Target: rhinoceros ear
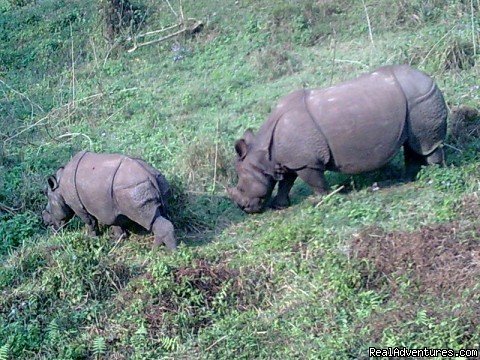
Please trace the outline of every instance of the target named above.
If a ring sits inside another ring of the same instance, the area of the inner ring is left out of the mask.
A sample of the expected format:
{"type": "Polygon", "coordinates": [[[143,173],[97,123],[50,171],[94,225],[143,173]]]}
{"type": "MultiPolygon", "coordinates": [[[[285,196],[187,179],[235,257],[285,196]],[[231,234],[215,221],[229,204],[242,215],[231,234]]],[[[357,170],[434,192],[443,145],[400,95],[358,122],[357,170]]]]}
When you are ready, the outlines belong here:
{"type": "Polygon", "coordinates": [[[47,181],[48,187],[49,185],[50,190],[54,191],[59,186],[56,177],[53,175],[52,175],[48,177],[47,181]]]}
{"type": "Polygon", "coordinates": [[[244,139],[247,145],[251,144],[252,143],[254,138],[254,134],[252,130],[251,129],[247,129],[242,137],[242,139],[244,139]]]}
{"type": "Polygon", "coordinates": [[[252,143],[254,138],[254,134],[252,130],[251,129],[247,129],[241,139],[237,140],[235,144],[235,149],[240,160],[244,159],[248,151],[248,145],[252,143]]]}
{"type": "Polygon", "coordinates": [[[237,153],[239,159],[242,160],[244,159],[248,151],[248,146],[244,138],[240,139],[235,142],[235,149],[237,153]]]}

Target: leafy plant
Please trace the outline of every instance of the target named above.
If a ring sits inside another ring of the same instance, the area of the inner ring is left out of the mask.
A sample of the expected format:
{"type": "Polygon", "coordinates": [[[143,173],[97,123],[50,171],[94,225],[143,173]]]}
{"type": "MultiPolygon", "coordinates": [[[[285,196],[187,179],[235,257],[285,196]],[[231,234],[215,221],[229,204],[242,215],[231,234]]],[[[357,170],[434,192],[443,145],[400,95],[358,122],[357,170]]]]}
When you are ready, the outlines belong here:
{"type": "Polygon", "coordinates": [[[96,358],[100,358],[101,356],[105,354],[107,347],[106,348],[106,343],[104,338],[100,336],[97,336],[93,341],[92,346],[92,350],[93,354],[96,358]]]}
{"type": "Polygon", "coordinates": [[[5,345],[0,346],[0,360],[8,360],[9,354],[9,348],[8,344],[3,344],[5,345]]]}

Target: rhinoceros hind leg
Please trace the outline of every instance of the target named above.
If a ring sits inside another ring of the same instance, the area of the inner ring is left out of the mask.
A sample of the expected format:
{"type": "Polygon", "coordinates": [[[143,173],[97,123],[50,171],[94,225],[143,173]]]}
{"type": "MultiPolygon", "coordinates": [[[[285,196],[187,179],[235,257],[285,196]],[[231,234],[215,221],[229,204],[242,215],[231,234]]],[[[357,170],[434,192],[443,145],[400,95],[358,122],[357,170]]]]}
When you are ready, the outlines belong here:
{"type": "Polygon", "coordinates": [[[293,173],[287,173],[284,177],[279,183],[278,187],[277,194],[272,200],[271,207],[275,209],[280,209],[288,207],[290,203],[289,193],[297,177],[297,174],[292,172],[293,173]]]}
{"type": "Polygon", "coordinates": [[[120,226],[112,226],[112,232],[114,239],[119,239],[127,236],[127,230],[120,226]]]}
{"type": "Polygon", "coordinates": [[[411,180],[414,180],[417,174],[420,170],[422,165],[435,165],[435,164],[443,166],[445,165],[444,151],[442,147],[439,147],[430,154],[428,155],[421,155],[412,150],[411,147],[406,144],[404,147],[404,156],[406,168],[406,177],[411,180]]]}
{"type": "Polygon", "coordinates": [[[158,216],[155,220],[152,226],[152,231],[154,234],[155,239],[154,244],[154,248],[158,247],[162,242],[166,245],[169,250],[176,250],[178,244],[175,238],[174,233],[174,228],[172,223],[168,220],[160,216],[158,216]]]}
{"type": "Polygon", "coordinates": [[[429,155],[428,154],[425,158],[428,165],[433,165],[438,164],[436,165],[444,166],[446,165],[445,161],[445,157],[443,147],[439,147],[429,155]]]}
{"type": "Polygon", "coordinates": [[[323,170],[308,168],[306,168],[301,170],[297,171],[298,176],[310,186],[316,194],[320,195],[325,194],[328,190],[328,186],[324,176],[324,172],[323,170]]]}

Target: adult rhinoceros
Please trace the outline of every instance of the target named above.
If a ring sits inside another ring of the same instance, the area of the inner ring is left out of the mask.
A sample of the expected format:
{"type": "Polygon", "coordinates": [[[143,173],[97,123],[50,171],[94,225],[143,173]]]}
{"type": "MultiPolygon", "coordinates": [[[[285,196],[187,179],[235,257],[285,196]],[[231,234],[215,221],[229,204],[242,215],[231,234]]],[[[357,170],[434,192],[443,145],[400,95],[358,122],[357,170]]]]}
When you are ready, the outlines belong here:
{"type": "Polygon", "coordinates": [[[328,88],[318,89],[302,89],[284,96],[255,136],[251,130],[247,130],[242,138],[235,143],[237,158],[236,168],[239,179],[237,186],[228,190],[231,198],[246,212],[257,212],[262,210],[270,196],[275,185],[279,181],[278,192],[272,203],[273,207],[281,208],[289,205],[289,192],[297,176],[304,180],[317,193],[324,193],[327,188],[324,176],[325,169],[350,174],[355,174],[377,169],[392,159],[403,145],[407,172],[413,173],[423,164],[444,164],[443,142],[446,135],[447,110],[442,94],[432,79],[424,73],[405,65],[382,67],[372,72],[328,88]]]}

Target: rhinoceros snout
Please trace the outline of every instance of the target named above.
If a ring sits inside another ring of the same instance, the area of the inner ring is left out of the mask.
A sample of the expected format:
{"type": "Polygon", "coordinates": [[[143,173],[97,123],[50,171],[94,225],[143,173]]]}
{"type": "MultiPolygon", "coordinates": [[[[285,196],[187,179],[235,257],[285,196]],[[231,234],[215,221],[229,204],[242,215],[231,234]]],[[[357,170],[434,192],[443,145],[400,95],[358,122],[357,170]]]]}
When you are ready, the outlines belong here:
{"type": "Polygon", "coordinates": [[[239,207],[243,209],[246,205],[246,199],[243,199],[240,193],[237,188],[228,188],[227,191],[230,197],[239,207]]]}
{"type": "Polygon", "coordinates": [[[228,188],[227,191],[231,199],[244,211],[248,213],[254,213],[261,212],[263,208],[262,203],[262,198],[250,198],[246,197],[241,193],[239,192],[237,188],[228,188]]]}
{"type": "Polygon", "coordinates": [[[45,209],[43,212],[42,210],[42,217],[43,223],[45,226],[49,226],[52,225],[51,216],[45,209]]]}

